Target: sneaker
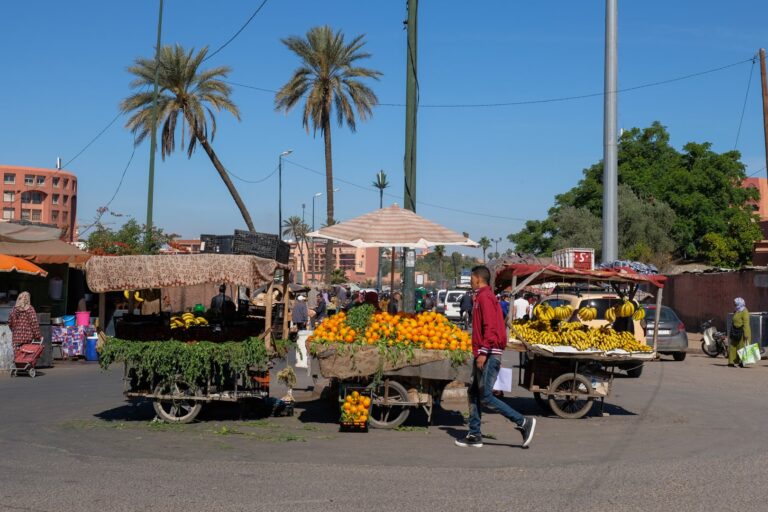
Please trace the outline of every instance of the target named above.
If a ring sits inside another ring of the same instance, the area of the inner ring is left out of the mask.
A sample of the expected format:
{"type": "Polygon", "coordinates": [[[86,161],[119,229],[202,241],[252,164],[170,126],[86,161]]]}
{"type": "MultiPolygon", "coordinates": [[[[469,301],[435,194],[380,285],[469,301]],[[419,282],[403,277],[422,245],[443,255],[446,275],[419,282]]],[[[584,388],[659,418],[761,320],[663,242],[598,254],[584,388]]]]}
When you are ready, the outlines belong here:
{"type": "Polygon", "coordinates": [[[536,424],[536,419],[531,417],[525,417],[524,422],[522,426],[517,427],[521,433],[523,437],[523,441],[522,448],[528,448],[533,438],[535,430],[536,424]]]}
{"type": "Polygon", "coordinates": [[[462,447],[474,447],[478,448],[483,446],[482,438],[483,437],[471,434],[468,434],[467,436],[461,439],[454,440],[456,445],[462,447]]]}

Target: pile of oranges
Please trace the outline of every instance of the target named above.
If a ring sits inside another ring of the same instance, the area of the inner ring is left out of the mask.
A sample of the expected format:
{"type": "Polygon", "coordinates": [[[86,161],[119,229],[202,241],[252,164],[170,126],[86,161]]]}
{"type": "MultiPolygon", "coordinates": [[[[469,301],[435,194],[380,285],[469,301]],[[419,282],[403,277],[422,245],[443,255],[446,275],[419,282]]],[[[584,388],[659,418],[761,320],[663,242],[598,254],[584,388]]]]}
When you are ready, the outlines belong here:
{"type": "Polygon", "coordinates": [[[352,343],[356,342],[367,345],[404,346],[429,350],[441,350],[466,352],[471,350],[471,336],[453,324],[443,315],[433,312],[427,312],[415,315],[401,313],[394,315],[384,312],[373,314],[364,332],[357,333],[345,323],[346,318],[343,312],[323,321],[316,329],[311,340],[317,342],[335,343],[339,342],[352,343]]]}
{"type": "Polygon", "coordinates": [[[364,396],[357,391],[354,391],[347,395],[341,407],[341,423],[347,425],[352,425],[362,427],[367,424],[371,401],[370,397],[364,396]]]}

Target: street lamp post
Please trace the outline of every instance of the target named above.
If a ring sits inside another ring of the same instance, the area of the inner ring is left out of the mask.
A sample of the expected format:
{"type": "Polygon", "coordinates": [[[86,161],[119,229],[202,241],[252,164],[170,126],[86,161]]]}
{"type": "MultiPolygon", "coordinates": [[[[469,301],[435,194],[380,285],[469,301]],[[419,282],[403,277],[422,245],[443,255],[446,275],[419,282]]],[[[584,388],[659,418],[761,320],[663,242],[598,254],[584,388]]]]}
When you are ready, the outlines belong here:
{"type": "Polygon", "coordinates": [[[492,239],[492,240],[495,244],[495,249],[496,259],[500,258],[499,257],[498,247],[498,243],[503,239],[500,237],[497,239],[492,239]]]}
{"type": "MultiPolygon", "coordinates": [[[[315,278],[315,249],[314,238],[312,239],[311,256],[311,261],[310,263],[311,267],[311,271],[312,281],[314,284],[315,278]]],[[[313,195],[312,202],[312,231],[315,232],[315,199],[322,196],[322,192],[318,192],[313,195]]]]}
{"type": "Polygon", "coordinates": [[[279,163],[278,167],[279,181],[279,206],[278,235],[282,241],[282,161],[283,157],[290,155],[292,152],[292,150],[286,150],[279,155],[279,163]]]}

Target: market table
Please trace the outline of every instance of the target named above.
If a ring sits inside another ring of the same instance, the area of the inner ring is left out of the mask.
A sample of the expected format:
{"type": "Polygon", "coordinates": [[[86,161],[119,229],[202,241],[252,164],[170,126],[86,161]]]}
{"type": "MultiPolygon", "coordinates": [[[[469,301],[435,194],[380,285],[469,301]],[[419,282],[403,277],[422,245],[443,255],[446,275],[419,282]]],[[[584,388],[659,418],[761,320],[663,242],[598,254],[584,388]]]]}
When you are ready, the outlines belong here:
{"type": "Polygon", "coordinates": [[[63,357],[76,357],[85,355],[85,345],[87,337],[95,334],[95,329],[91,326],[53,326],[51,330],[52,342],[61,344],[63,357]]]}

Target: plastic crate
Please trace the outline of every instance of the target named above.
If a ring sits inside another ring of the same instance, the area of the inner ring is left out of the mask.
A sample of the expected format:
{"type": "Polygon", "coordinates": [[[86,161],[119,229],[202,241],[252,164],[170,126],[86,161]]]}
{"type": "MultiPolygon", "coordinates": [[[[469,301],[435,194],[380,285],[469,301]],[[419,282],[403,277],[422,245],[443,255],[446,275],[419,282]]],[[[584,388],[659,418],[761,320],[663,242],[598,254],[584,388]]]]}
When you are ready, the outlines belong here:
{"type": "Polygon", "coordinates": [[[201,246],[201,253],[233,254],[233,245],[234,235],[220,235],[200,234],[201,246]]]}
{"type": "Polygon", "coordinates": [[[290,245],[280,239],[278,235],[240,230],[235,230],[232,251],[236,254],[247,254],[269,259],[273,259],[281,263],[288,263],[290,258],[290,245]]]}

